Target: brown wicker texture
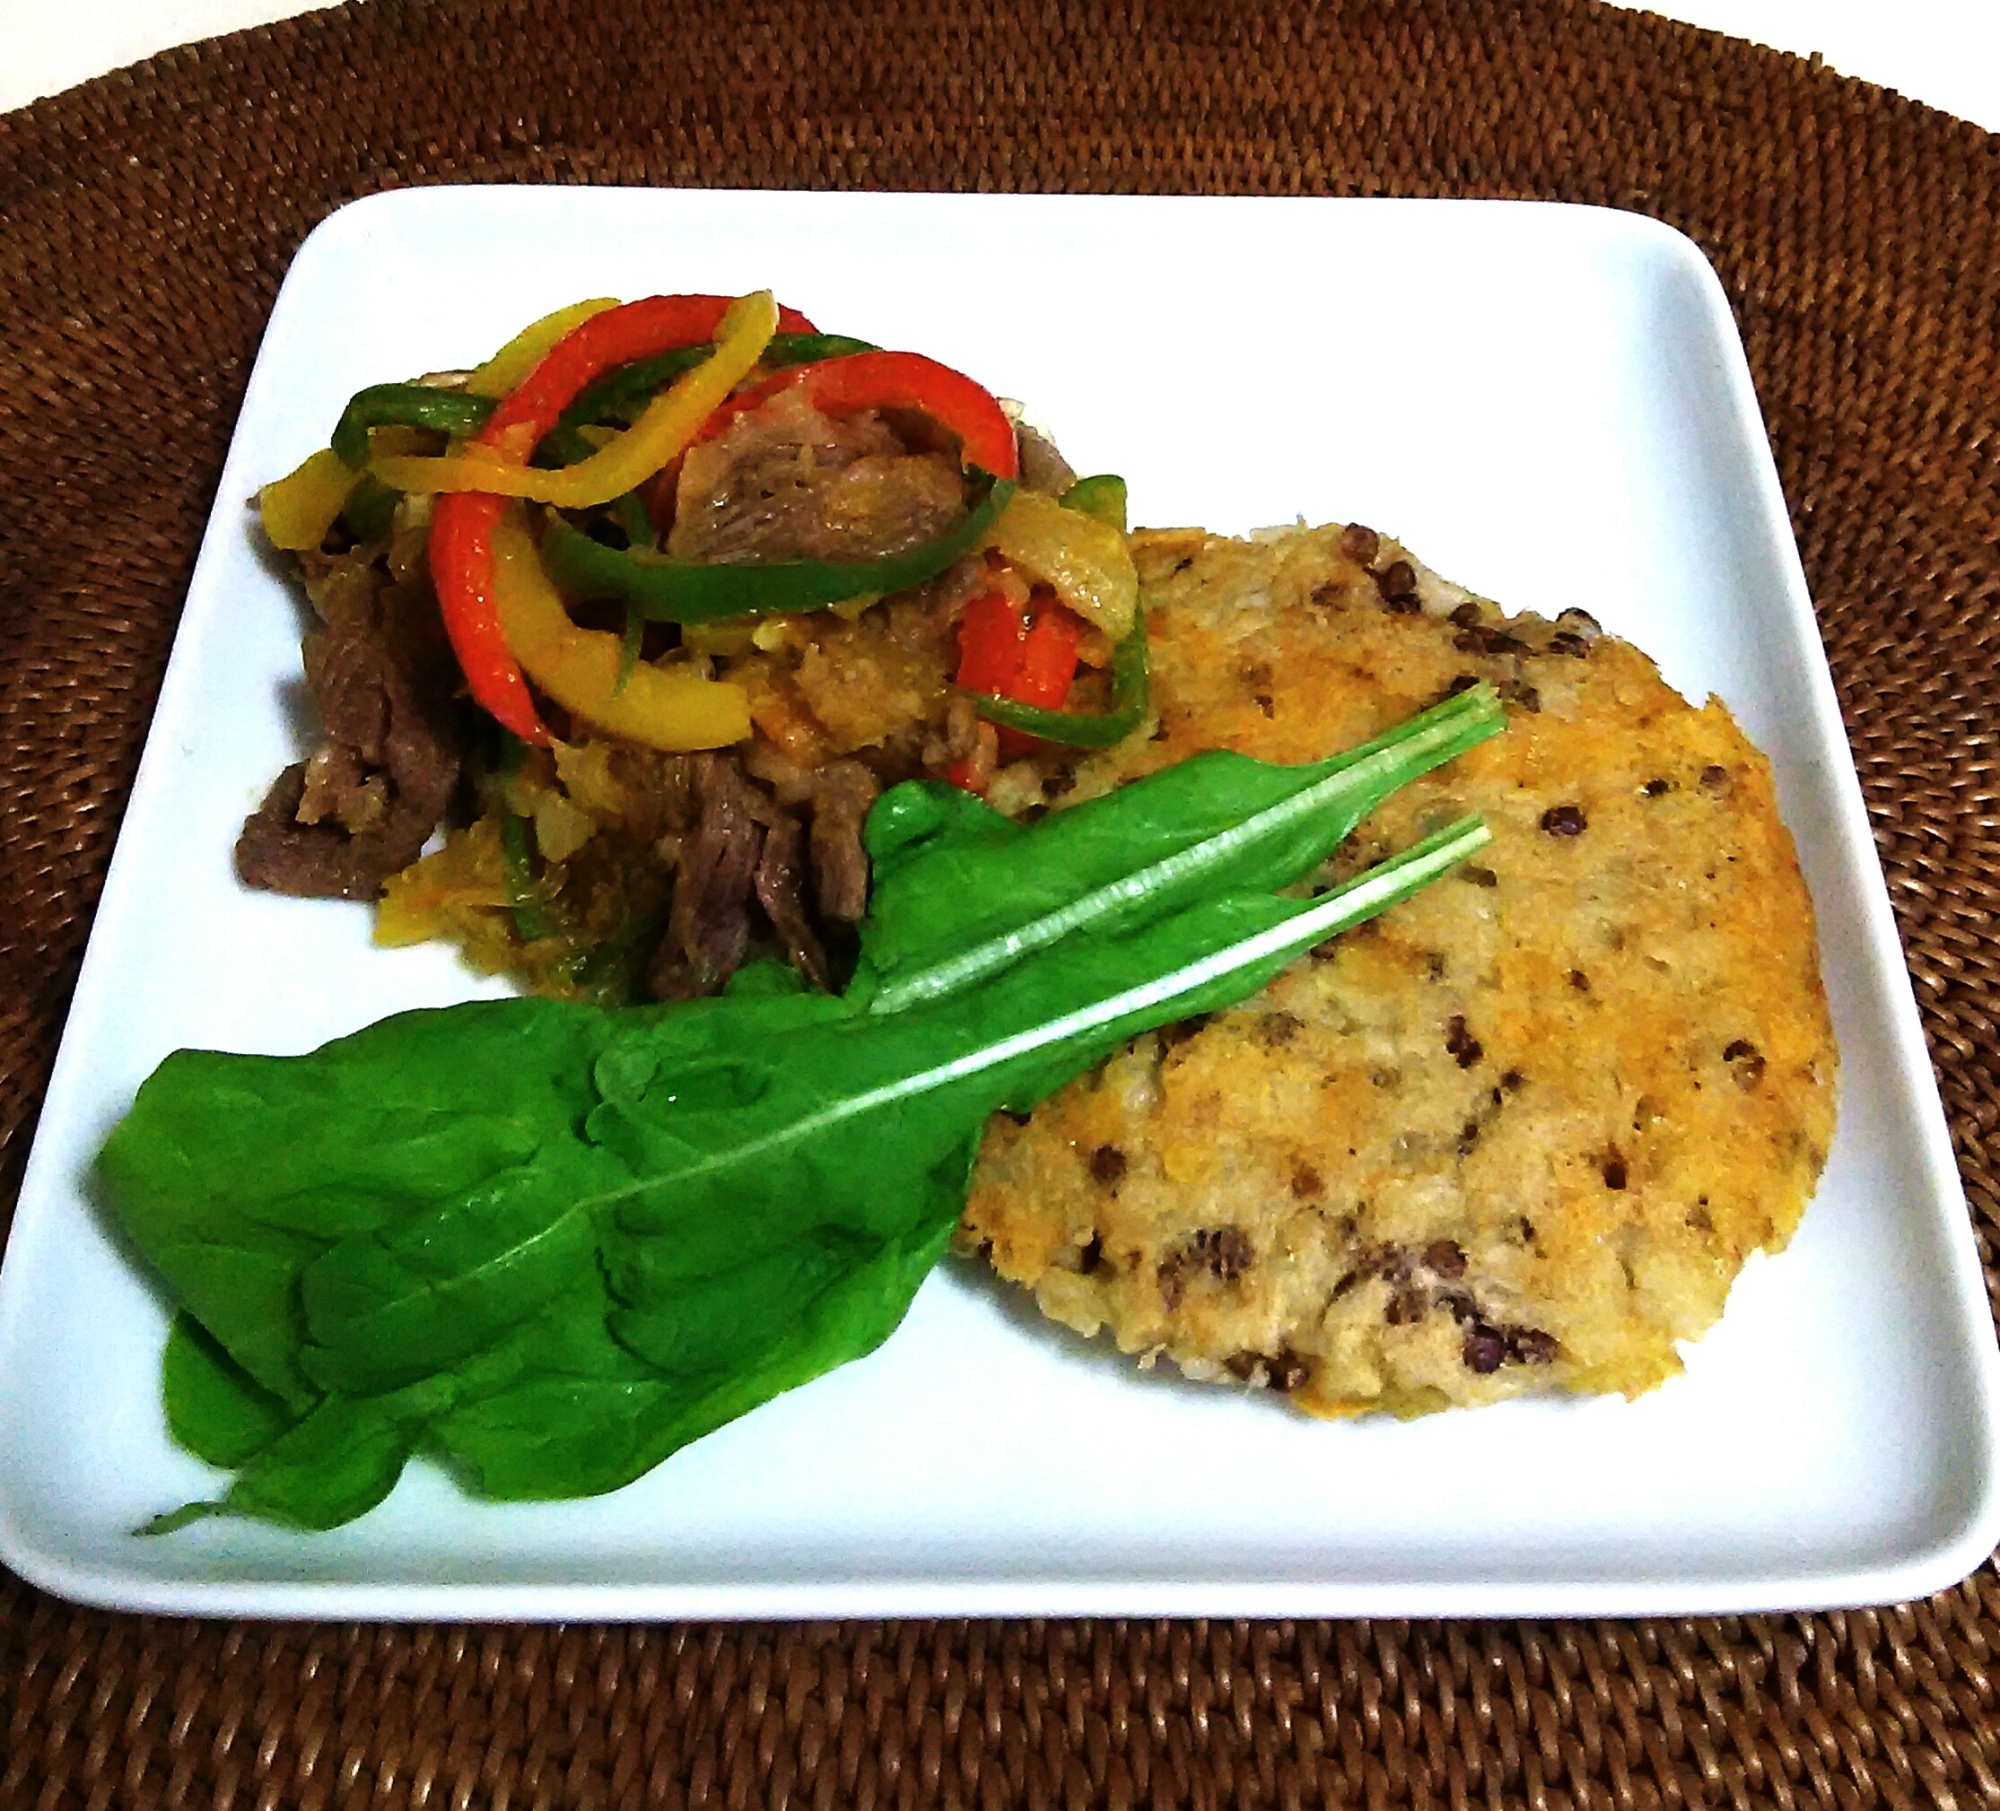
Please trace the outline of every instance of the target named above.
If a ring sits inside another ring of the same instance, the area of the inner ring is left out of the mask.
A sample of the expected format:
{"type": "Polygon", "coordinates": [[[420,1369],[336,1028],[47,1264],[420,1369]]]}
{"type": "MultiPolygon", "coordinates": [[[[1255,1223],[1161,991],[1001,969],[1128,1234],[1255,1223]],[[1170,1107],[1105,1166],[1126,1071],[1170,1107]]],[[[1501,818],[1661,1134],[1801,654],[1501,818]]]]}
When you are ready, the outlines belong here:
{"type": "MultiPolygon", "coordinates": [[[[794,0],[695,0],[674,9],[608,0],[379,0],[179,52],[0,119],[0,1182],[11,1195],[239,396],[281,273],[305,232],[335,205],[390,185],[454,180],[1534,196],[1636,207],[1687,230],[1715,259],[1745,334],[1837,677],[1991,1273],[2000,1067],[1995,737],[1999,731],[2000,139],[1794,59],[1579,0],[1421,0],[1246,6],[896,0],[851,10],[794,0]]],[[[76,1611],[0,1577],[0,1803],[7,1807],[1264,1804],[2000,1803],[2000,1583],[1991,1571],[1931,1602],[1882,1612],[1622,1625],[930,1625],[774,1628],[367,1628],[180,1623],[76,1611]]]]}

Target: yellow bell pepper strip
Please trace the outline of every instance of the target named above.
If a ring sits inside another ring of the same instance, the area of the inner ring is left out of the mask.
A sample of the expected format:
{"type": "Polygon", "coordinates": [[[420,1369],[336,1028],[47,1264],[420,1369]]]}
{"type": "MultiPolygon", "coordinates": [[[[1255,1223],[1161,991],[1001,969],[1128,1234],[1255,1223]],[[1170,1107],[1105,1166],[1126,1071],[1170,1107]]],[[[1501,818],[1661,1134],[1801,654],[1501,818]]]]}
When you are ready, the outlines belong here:
{"type": "MultiPolygon", "coordinates": [[[[613,299],[600,298],[569,305],[530,325],[472,374],[462,389],[445,389],[432,384],[383,384],[366,387],[351,398],[334,430],[330,448],[353,473],[361,473],[369,459],[369,431],[376,426],[417,426],[457,436],[471,435],[490,417],[496,399],[515,387],[557,342],[587,319],[620,305],[613,299]]],[[[298,532],[304,532],[310,518],[302,518],[298,532]]],[[[332,491],[330,473],[325,488],[332,491]]]]}
{"type": "MultiPolygon", "coordinates": [[[[681,451],[756,364],[776,329],[779,310],[770,292],[762,290],[731,305],[718,330],[714,354],[649,403],[633,427],[584,460],[557,470],[532,469],[523,463],[541,437],[534,421],[508,420],[509,411],[497,409],[472,445],[460,454],[437,457],[390,455],[376,458],[370,467],[381,482],[405,492],[468,492],[515,497],[578,509],[611,502],[656,473],[681,451]]],[[[577,339],[588,334],[594,322],[614,320],[623,310],[613,310],[576,329],[577,339]]],[[[560,346],[548,358],[562,358],[560,346]]]]}
{"type": "Polygon", "coordinates": [[[275,548],[294,552],[317,550],[346,505],[362,474],[346,466],[329,448],[315,452],[289,475],[263,487],[256,496],[264,534],[275,548]]]}
{"type": "MultiPolygon", "coordinates": [[[[493,410],[473,443],[501,460],[523,461],[586,386],[610,369],[671,345],[721,337],[738,306],[717,297],[653,297],[593,316],[558,344],[493,410]]],[[[547,746],[550,738],[500,626],[494,592],[493,534],[505,507],[500,496],[475,491],[442,495],[433,509],[428,559],[444,625],[475,702],[525,742],[547,746]]],[[[626,439],[644,432],[648,416],[693,389],[710,390],[706,366],[688,373],[650,407],[626,439]]],[[[770,338],[762,307],[739,327],[738,357],[743,344],[770,338]]],[[[778,324],[811,325],[790,310],[775,310],[778,324]]]]}
{"type": "Polygon", "coordinates": [[[664,668],[642,661],[623,675],[620,637],[608,632],[583,629],[574,623],[543,568],[540,556],[518,506],[506,507],[493,532],[494,588],[499,620],[509,646],[530,679],[575,716],[612,735],[673,754],[722,747],[747,738],[751,728],[746,690],[740,685],[708,679],[686,669],[664,668]]]}
{"type": "Polygon", "coordinates": [[[1052,586],[1063,604],[1116,641],[1122,641],[1131,629],[1138,607],[1138,576],[1123,534],[1109,523],[1039,493],[1017,491],[990,530],[985,543],[1025,573],[1052,586]]]}
{"type": "Polygon", "coordinates": [[[531,323],[470,375],[464,390],[473,396],[496,399],[514,390],[558,343],[590,318],[621,306],[615,298],[594,298],[567,305],[531,323]]]}

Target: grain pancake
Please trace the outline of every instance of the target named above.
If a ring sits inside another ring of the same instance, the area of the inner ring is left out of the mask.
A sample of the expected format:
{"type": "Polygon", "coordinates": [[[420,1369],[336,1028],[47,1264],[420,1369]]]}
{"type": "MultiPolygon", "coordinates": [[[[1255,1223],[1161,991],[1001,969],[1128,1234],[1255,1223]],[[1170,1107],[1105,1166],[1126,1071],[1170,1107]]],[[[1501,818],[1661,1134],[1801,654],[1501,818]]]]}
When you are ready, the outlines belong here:
{"type": "Polygon", "coordinates": [[[1638,651],[1583,617],[1507,617],[1366,530],[1330,528],[1235,540],[1178,530],[1135,535],[1154,658],[1157,732],[1083,761],[1067,804],[1213,746],[1279,761],[1306,761],[1373,736],[1474,678],[1491,679],[1510,703],[1508,732],[1393,797],[1342,847],[1324,878],[1350,873],[1470,810],[1484,814],[1494,839],[1475,861],[1372,924],[1320,948],[1243,1006],[1141,1039],[1018,1124],[997,1118],[985,1141],[960,1238],[1060,1322],[1150,1361],[1165,1353],[1192,1377],[1275,1388],[1312,1414],[1419,1413],[1545,1389],[1642,1393],[1680,1368],[1676,1345],[1712,1326],[1747,1255],[1786,1244],[1815,1185],[1832,1136],[1836,1058],[1818,967],[1812,912],[1766,766],[1719,702],[1691,707],[1638,651]]]}

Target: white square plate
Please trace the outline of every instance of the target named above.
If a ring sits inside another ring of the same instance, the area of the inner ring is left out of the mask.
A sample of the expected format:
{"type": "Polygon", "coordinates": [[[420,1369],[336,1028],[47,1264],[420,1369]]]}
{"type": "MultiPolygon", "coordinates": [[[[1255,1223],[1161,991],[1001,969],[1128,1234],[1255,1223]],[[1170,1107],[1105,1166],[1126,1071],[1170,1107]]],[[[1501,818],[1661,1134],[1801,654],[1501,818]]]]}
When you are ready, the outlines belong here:
{"type": "Polygon", "coordinates": [[[55,1071],[0,1283],[0,1558],[65,1597],[136,1608],[251,1615],[588,1617],[899,1614],[1593,1614],[1751,1610],[1907,1598],[1961,1578],[1996,1542],[1994,1333],[1916,1012],[1754,394],[1721,288],[1690,241],[1629,213],[1497,203],[833,195],[456,188],[389,193],[336,213],[303,246],[280,295],[247,395],[55,1071]],[[1822,1188],[1788,1254],[1753,1262],[1684,1376],[1643,1400],[1534,1401],[1409,1423],[1314,1424],[1271,1403],[1147,1374],[1040,1321],[1015,1294],[952,1262],[926,1283],[905,1326],[877,1355],[766,1406],[609,1498],[539,1507],[478,1505],[420,1464],[373,1515],[322,1537],[217,1520],[156,1540],[129,1530],[219,1481],[167,1440],[157,1390],[165,1311],[91,1207],[88,1164],[144,1074],[177,1045],[299,1052],[397,1009],[488,993],[444,949],[375,950],[365,908],[248,893],[229,866],[240,821],[300,742],[299,605],[253,538],[245,498],[323,442],[347,394],[366,383],[475,362],[525,321],[578,296],[768,286],[829,328],[926,351],[1029,403],[1079,469],[1125,472],[1137,520],[1241,530],[1280,519],[1363,520],[1400,535],[1440,571],[1519,610],[1581,606],[1652,652],[1686,693],[1718,692],[1768,754],[1816,904],[1843,1067],[1841,1124],[1822,1188]]]}

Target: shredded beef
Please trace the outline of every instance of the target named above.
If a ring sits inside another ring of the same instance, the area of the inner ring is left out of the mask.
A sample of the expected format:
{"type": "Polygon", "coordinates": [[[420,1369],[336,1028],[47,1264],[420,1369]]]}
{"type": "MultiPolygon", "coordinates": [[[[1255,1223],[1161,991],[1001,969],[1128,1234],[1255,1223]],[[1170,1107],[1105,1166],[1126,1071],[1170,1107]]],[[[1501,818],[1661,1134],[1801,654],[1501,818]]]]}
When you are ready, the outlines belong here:
{"type": "Polygon", "coordinates": [[[857,761],[834,762],[813,775],[810,790],[811,804],[810,857],[818,907],[824,918],[849,925],[858,921],[865,911],[869,890],[869,864],[861,837],[866,817],[880,790],[874,775],[857,761]]]}
{"type": "Polygon", "coordinates": [[[688,827],[679,838],[678,868],[667,926],[651,965],[647,985],[656,999],[687,999],[714,992],[726,984],[760,939],[773,935],[784,958],[817,987],[830,987],[833,974],[822,927],[849,925],[862,915],[868,898],[868,866],[860,829],[879,788],[875,777],[858,762],[844,761],[811,773],[759,763],[757,773],[747,773],[742,755],[729,752],[694,756],[687,764],[691,776],[688,827]]]}
{"type": "Polygon", "coordinates": [[[788,814],[777,810],[765,834],[763,849],[754,878],[755,895],[783,945],[787,960],[817,988],[828,989],[832,981],[824,949],[808,920],[801,891],[804,838],[797,821],[788,814]]]}
{"type": "Polygon", "coordinates": [[[656,1000],[687,999],[713,993],[730,979],[747,954],[752,928],[750,908],[768,823],[777,813],[768,797],[747,783],[735,755],[706,754],[694,759],[697,821],[683,843],[668,925],[651,967],[648,986],[656,1000]]]}
{"type": "Polygon", "coordinates": [[[286,768],[245,826],[236,850],[237,871],[247,885],[291,895],[375,900],[387,878],[413,862],[441,820],[460,776],[463,733],[455,697],[455,671],[429,596],[397,586],[380,566],[353,559],[308,563],[309,591],[325,625],[304,639],[305,669],[323,723],[323,742],[308,761],[286,768]]]}

